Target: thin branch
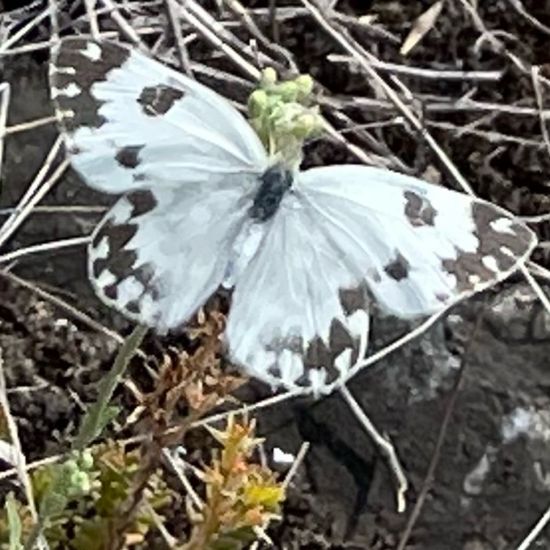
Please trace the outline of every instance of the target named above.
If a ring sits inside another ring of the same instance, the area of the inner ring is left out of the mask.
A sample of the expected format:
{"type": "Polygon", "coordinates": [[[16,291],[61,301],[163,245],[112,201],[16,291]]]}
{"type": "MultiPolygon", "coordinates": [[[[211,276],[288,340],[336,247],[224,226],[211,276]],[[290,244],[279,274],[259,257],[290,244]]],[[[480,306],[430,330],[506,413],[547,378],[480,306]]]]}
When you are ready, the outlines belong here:
{"type": "Polygon", "coordinates": [[[16,460],[14,466],[20,481],[25,490],[25,494],[31,515],[34,522],[38,522],[38,516],[36,504],[34,498],[31,481],[27,471],[26,459],[20,441],[16,422],[11,412],[7,395],[7,388],[4,373],[4,364],[1,348],[0,350],[0,406],[8,431],[12,447],[15,451],[14,456],[16,460]]]}
{"type": "Polygon", "coordinates": [[[252,404],[247,404],[241,407],[206,417],[196,421],[191,426],[192,428],[201,427],[223,420],[232,415],[243,414],[245,415],[253,411],[268,407],[281,402],[300,396],[308,395],[305,389],[303,390],[297,390],[289,391],[273,396],[252,404]]]}
{"type": "Polygon", "coordinates": [[[89,235],[85,237],[77,237],[42,243],[23,248],[18,249],[0,256],[0,264],[9,262],[27,255],[39,253],[71,247],[86,245],[90,242],[91,238],[89,235]]]}
{"type": "Polygon", "coordinates": [[[550,221],[550,213],[545,213],[543,214],[536,215],[530,216],[518,216],[518,219],[526,223],[531,223],[535,224],[542,223],[550,221]]]}
{"type": "Polygon", "coordinates": [[[550,506],[547,509],[525,538],[515,550],[527,550],[536,539],[542,531],[546,526],[550,520],[550,506]]]}
{"type": "Polygon", "coordinates": [[[3,137],[12,134],[25,131],[46,125],[56,122],[57,118],[54,116],[50,116],[41,118],[11,126],[3,126],[0,118],[0,139],[3,139],[3,137]]]}
{"type": "Polygon", "coordinates": [[[110,10],[110,16],[120,29],[137,47],[143,51],[148,51],[148,49],[141,39],[139,35],[136,31],[120,13],[117,7],[112,0],[101,0],[105,7],[110,10]]]}
{"type": "Polygon", "coordinates": [[[175,0],[165,0],[170,24],[173,32],[176,44],[176,48],[179,56],[180,64],[186,74],[192,77],[193,75],[191,64],[189,56],[182,32],[181,24],[179,18],[179,6],[176,5],[175,0]]]}
{"type": "MultiPolygon", "coordinates": [[[[261,75],[260,71],[254,66],[246,60],[232,47],[223,40],[220,35],[215,32],[212,28],[208,26],[207,22],[215,21],[209,14],[205,14],[203,9],[196,6],[194,2],[186,0],[180,14],[194,27],[216,48],[220,50],[239,67],[246,74],[256,81],[260,79],[261,75]],[[189,11],[188,7],[194,7],[194,12],[189,11]],[[198,14],[203,17],[202,21],[197,15],[198,14]]],[[[216,27],[219,33],[224,28],[218,25],[216,27]]]]}
{"type": "Polygon", "coordinates": [[[471,4],[469,0],[459,0],[459,1],[465,10],[470,16],[474,24],[481,34],[481,38],[488,41],[496,52],[503,52],[514,65],[518,69],[525,74],[530,73],[530,65],[511,52],[509,50],[503,42],[497,38],[498,34],[498,31],[493,31],[488,29],[479,15],[477,11],[477,2],[471,4]]]}
{"type": "Polygon", "coordinates": [[[198,510],[203,509],[204,503],[194,489],[192,484],[185,474],[185,470],[186,466],[184,461],[180,458],[176,456],[173,456],[169,449],[165,448],[161,451],[165,459],[169,464],[192,501],[198,510]]]}
{"type": "Polygon", "coordinates": [[[490,130],[481,130],[466,126],[458,126],[449,122],[431,121],[426,121],[426,126],[452,132],[459,138],[464,135],[474,135],[483,139],[491,143],[513,143],[518,145],[540,149],[544,147],[544,144],[539,141],[541,140],[523,138],[490,130]]]}
{"type": "MultiPolygon", "coordinates": [[[[108,209],[108,207],[102,206],[72,205],[57,205],[53,206],[38,206],[34,207],[30,215],[43,214],[70,214],[93,215],[105,213],[108,209]]],[[[0,209],[0,216],[10,215],[20,210],[16,207],[0,209]]]]}
{"type": "MultiPolygon", "coordinates": [[[[377,60],[373,60],[368,62],[372,67],[379,70],[396,74],[412,76],[423,79],[436,80],[480,81],[483,82],[497,82],[501,80],[506,70],[476,71],[466,71],[446,69],[434,69],[418,67],[387,62],[377,60]]],[[[332,62],[349,64],[352,71],[358,66],[358,61],[351,56],[336,54],[329,54],[326,59],[332,62]]]]}
{"type": "MultiPolygon", "coordinates": [[[[274,35],[274,40],[270,40],[259,28],[245,7],[237,0],[224,0],[224,3],[238,16],[254,38],[271,53],[283,59],[292,73],[297,74],[300,72],[292,54],[285,48],[280,45],[278,40],[274,35]]],[[[273,34],[277,35],[278,26],[277,24],[273,34]]]]}
{"type": "Polygon", "coordinates": [[[0,276],[5,278],[18,285],[30,290],[42,298],[65,311],[69,315],[96,331],[104,334],[115,341],[120,344],[124,343],[124,338],[117,333],[107,328],[73,306],[69,304],[60,298],[48,292],[34,284],[21,278],[14,274],[0,268],[0,276]]]}
{"type": "Polygon", "coordinates": [[[310,447],[310,443],[306,441],[302,443],[302,444],[294,460],[283,481],[282,485],[285,490],[286,491],[293,478],[294,478],[299,468],[305,459],[310,447]]]}
{"type": "Polygon", "coordinates": [[[2,181],[2,172],[4,149],[4,137],[6,133],[6,128],[7,120],[10,98],[10,87],[9,83],[5,82],[0,84],[0,185],[2,181]]]}
{"type": "Polygon", "coordinates": [[[57,43],[59,40],[59,23],[58,14],[59,10],[58,9],[57,0],[48,0],[49,7],[47,11],[50,19],[51,29],[51,37],[54,43],[57,43]]]}
{"type": "Polygon", "coordinates": [[[550,36],[550,28],[542,23],[537,19],[527,12],[521,0],[507,0],[510,4],[516,11],[519,14],[527,20],[533,27],[542,32],[550,36]]]}
{"type": "Polygon", "coordinates": [[[528,268],[527,268],[523,263],[519,265],[519,270],[525,278],[538,297],[544,307],[549,314],[550,312],[550,301],[541,287],[531,274],[528,268]]]}
{"type": "Polygon", "coordinates": [[[541,131],[549,156],[550,156],[550,137],[547,126],[545,118],[542,114],[544,108],[541,85],[539,75],[540,77],[540,67],[534,65],[531,69],[531,77],[535,94],[537,104],[539,111],[539,115],[541,131]]]}
{"type": "Polygon", "coordinates": [[[52,174],[43,184],[33,197],[32,196],[29,200],[13,217],[8,218],[7,222],[0,229],[0,246],[2,246],[22,223],[30,213],[35,205],[49,192],[58,181],[69,166],[69,160],[66,159],[54,170],[52,174]]]}
{"type": "Polygon", "coordinates": [[[348,372],[345,378],[345,383],[352,379],[359,372],[365,368],[372,365],[388,355],[392,353],[406,344],[417,338],[438,321],[448,310],[445,309],[432,315],[417,327],[375,353],[365,358],[361,358],[348,372]]]}
{"type": "Polygon", "coordinates": [[[4,223],[0,228],[0,248],[13,231],[11,228],[18,225],[18,218],[21,214],[23,210],[37,191],[43,184],[44,179],[55,159],[61,149],[63,141],[61,137],[57,137],[44,162],[26,191],[19,201],[15,211],[4,223]]]}
{"type": "Polygon", "coordinates": [[[26,34],[30,31],[42,21],[49,17],[50,13],[50,9],[45,9],[26,24],[22,27],[4,42],[0,46],[0,54],[6,52],[12,45],[16,43],[26,34]]]}
{"type": "Polygon", "coordinates": [[[345,36],[343,32],[336,29],[322,12],[308,0],[301,0],[304,5],[310,12],[313,17],[358,63],[369,76],[384,92],[409,122],[422,136],[465,193],[473,195],[473,191],[468,183],[448,156],[418,118],[387,82],[382,78],[370,64],[376,58],[363,50],[353,39],[345,36]]]}
{"type": "Polygon", "coordinates": [[[90,30],[92,37],[96,40],[100,40],[100,32],[98,24],[97,15],[95,9],[96,0],[84,0],[90,26],[90,30]]]}
{"type": "Polygon", "coordinates": [[[405,497],[408,487],[408,481],[401,465],[394,447],[389,439],[383,436],[379,432],[345,385],[343,385],[339,390],[359,422],[374,442],[378,449],[384,456],[397,484],[396,497],[397,510],[400,514],[406,510],[406,502],[405,497]]]}
{"type": "Polygon", "coordinates": [[[439,429],[438,437],[422,487],[398,545],[397,550],[405,550],[408,541],[422,509],[433,482],[435,471],[439,462],[442,447],[451,417],[454,410],[458,394],[462,385],[464,369],[464,361],[461,366],[456,380],[445,410],[443,420],[439,429]]]}
{"type": "Polygon", "coordinates": [[[421,489],[416,502],[400,539],[397,550],[405,550],[408,541],[415,525],[418,519],[433,482],[436,469],[439,463],[442,448],[448,428],[464,378],[464,374],[470,354],[476,341],[476,337],[478,333],[484,318],[483,313],[478,316],[470,337],[467,347],[463,352],[461,364],[452,389],[446,405],[444,415],[439,430],[438,435],[427,472],[423,481],[421,489]]]}

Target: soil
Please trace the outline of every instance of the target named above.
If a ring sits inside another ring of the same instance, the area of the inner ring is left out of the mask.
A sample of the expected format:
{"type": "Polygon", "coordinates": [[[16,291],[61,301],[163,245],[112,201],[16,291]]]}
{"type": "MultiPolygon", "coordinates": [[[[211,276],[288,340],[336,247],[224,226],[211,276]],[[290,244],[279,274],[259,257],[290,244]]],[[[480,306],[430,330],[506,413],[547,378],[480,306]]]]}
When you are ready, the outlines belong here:
{"type": "MultiPolygon", "coordinates": [[[[285,503],[283,519],[269,530],[276,549],[395,549],[422,487],[459,370],[465,369],[429,492],[406,548],[429,550],[497,550],[514,548],[547,507],[550,500],[550,373],[550,318],[528,285],[518,276],[484,295],[460,304],[424,335],[357,376],[348,386],[380,431],[392,438],[410,483],[407,514],[396,513],[393,481],[385,463],[339,394],[318,401],[298,400],[271,407],[257,415],[268,452],[276,447],[294,455],[304,440],[312,445],[285,503]]],[[[0,279],[0,348],[6,369],[12,408],[29,461],[65,450],[81,412],[81,403],[93,401],[98,380],[110,366],[118,344],[3,275],[0,279]]],[[[547,149],[434,128],[434,134],[479,195],[522,215],[550,212],[548,188],[550,161],[547,149]]],[[[532,82],[505,57],[483,45],[477,52],[472,44],[479,35],[457,1],[447,3],[435,27],[408,58],[411,65],[459,67],[465,70],[507,69],[501,83],[479,83],[475,99],[481,101],[534,106],[532,82]]],[[[123,335],[130,333],[130,324],[98,303],[86,279],[84,250],[75,248],[20,260],[12,272],[62,297],[81,311],[123,335]]],[[[340,53],[333,41],[307,16],[280,23],[280,42],[297,56],[300,66],[326,87],[326,97],[372,96],[362,76],[325,60],[327,53],[340,53]]],[[[12,84],[9,125],[52,114],[46,83],[46,55],[39,53],[1,60],[2,78],[12,84]]],[[[38,169],[57,135],[54,126],[45,126],[7,138],[1,205],[15,205],[38,169]]],[[[338,8],[349,14],[376,13],[385,27],[399,38],[398,44],[355,27],[355,37],[385,61],[405,63],[397,51],[413,22],[432,2],[381,1],[373,3],[341,2],[338,8]]],[[[547,70],[548,35],[529,24],[503,0],[491,0],[478,8],[489,28],[505,30],[510,36],[507,46],[518,56],[547,70]]],[[[89,233],[101,214],[35,214],[9,242],[9,249],[89,233]]],[[[416,133],[392,126],[373,131],[413,173],[448,183],[452,181],[416,133]]],[[[41,204],[108,205],[113,199],[91,191],[71,172],[41,204]]],[[[542,142],[539,118],[504,114],[490,119],[489,130],[542,142]]],[[[472,83],[409,78],[403,79],[416,94],[460,97],[472,83]]],[[[337,163],[355,160],[346,150],[320,140],[306,149],[306,164],[337,163]]],[[[410,328],[400,321],[379,317],[372,321],[371,349],[376,349],[410,328]]],[[[372,109],[347,106],[346,112],[361,124],[394,116],[372,109]]],[[[465,126],[481,115],[458,112],[429,115],[431,120],[465,126]]],[[[525,9],[550,26],[550,3],[525,0],[525,9]]],[[[270,394],[266,388],[252,382],[241,392],[251,401],[270,394]]],[[[532,548],[548,548],[550,533],[543,533],[532,548]]],[[[157,349],[169,343],[152,337],[145,348],[157,349]]],[[[548,258],[538,250],[533,259],[547,267],[548,258]]],[[[131,401],[121,389],[119,397],[131,412],[131,401]]],[[[544,240],[550,229],[542,223],[536,227],[544,240]]],[[[169,345],[182,345],[172,337],[169,345]]]]}

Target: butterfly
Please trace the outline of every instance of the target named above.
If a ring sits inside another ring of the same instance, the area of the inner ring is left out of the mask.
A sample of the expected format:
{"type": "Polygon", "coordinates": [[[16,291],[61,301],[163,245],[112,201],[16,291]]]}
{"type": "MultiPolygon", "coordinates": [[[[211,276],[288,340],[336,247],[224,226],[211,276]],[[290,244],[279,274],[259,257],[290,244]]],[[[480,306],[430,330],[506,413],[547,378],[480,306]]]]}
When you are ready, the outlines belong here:
{"type": "Polygon", "coordinates": [[[181,328],[222,285],[233,289],[225,336],[229,359],[254,377],[276,386],[325,394],[342,385],[361,352],[360,340],[369,332],[369,313],[374,306],[405,320],[438,312],[510,275],[535,247],[535,234],[506,210],[487,202],[389,170],[351,164],[327,166],[300,171],[270,159],[257,135],[241,114],[226,100],[208,88],[129,47],[114,42],[65,37],[54,49],[50,71],[51,93],[71,164],[91,188],[121,196],[95,229],[88,250],[90,279],[100,299],[132,320],[165,331],[181,328]]]}

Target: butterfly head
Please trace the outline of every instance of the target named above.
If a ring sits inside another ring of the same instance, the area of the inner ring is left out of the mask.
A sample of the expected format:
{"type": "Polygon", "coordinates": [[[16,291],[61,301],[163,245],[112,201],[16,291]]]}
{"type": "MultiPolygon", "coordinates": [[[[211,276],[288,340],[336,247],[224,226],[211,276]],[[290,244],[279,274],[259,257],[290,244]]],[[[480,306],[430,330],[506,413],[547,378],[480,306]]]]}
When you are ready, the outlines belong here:
{"type": "Polygon", "coordinates": [[[260,177],[260,185],[253,200],[253,204],[250,211],[250,217],[254,220],[260,222],[264,222],[270,219],[276,212],[285,194],[292,186],[294,179],[294,173],[282,164],[276,164],[265,171],[260,177]]]}

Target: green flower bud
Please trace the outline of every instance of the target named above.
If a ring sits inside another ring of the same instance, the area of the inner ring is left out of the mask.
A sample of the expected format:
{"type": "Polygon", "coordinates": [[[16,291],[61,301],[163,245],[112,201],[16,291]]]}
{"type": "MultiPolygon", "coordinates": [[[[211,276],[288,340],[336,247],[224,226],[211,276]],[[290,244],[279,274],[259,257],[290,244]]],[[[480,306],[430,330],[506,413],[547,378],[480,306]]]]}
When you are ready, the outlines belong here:
{"type": "Polygon", "coordinates": [[[90,479],[87,473],[80,471],[75,473],[71,477],[71,492],[76,495],[81,494],[86,494],[90,492],[91,488],[91,484],[90,479]]]}
{"type": "Polygon", "coordinates": [[[277,86],[276,92],[280,97],[283,102],[295,102],[300,90],[294,81],[288,81],[284,82],[277,86]]]}
{"type": "Polygon", "coordinates": [[[304,113],[295,120],[292,131],[293,135],[300,139],[304,139],[308,137],[314,133],[318,128],[318,118],[315,114],[311,113],[304,113]]]}
{"type": "Polygon", "coordinates": [[[291,132],[294,126],[296,118],[302,114],[303,108],[300,104],[294,103],[281,103],[272,112],[270,119],[274,128],[276,129],[277,133],[291,132]]]}
{"type": "Polygon", "coordinates": [[[315,134],[319,133],[323,127],[322,121],[317,108],[311,106],[310,97],[313,91],[313,80],[309,74],[300,75],[289,81],[278,82],[276,71],[272,68],[267,68],[262,72],[261,88],[254,91],[249,97],[248,104],[250,122],[270,155],[280,155],[294,166],[300,162],[301,154],[301,149],[305,140],[315,134]]]}
{"type": "Polygon", "coordinates": [[[270,87],[274,86],[277,82],[278,78],[277,73],[272,67],[267,67],[262,71],[261,82],[261,87],[270,87]]]}
{"type": "Polygon", "coordinates": [[[270,99],[265,91],[261,89],[257,89],[249,96],[248,105],[248,109],[251,117],[254,118],[261,117],[266,111],[268,107],[270,99]]]}
{"type": "Polygon", "coordinates": [[[302,101],[307,98],[312,94],[313,90],[313,81],[312,77],[308,74],[299,75],[294,81],[298,89],[298,98],[302,101]]]}
{"type": "Polygon", "coordinates": [[[93,467],[94,463],[94,459],[92,454],[89,450],[85,449],[81,454],[80,457],[80,461],[79,461],[82,469],[85,470],[91,470],[93,467]]]}
{"type": "Polygon", "coordinates": [[[73,474],[74,473],[79,471],[79,467],[77,461],[74,459],[68,459],[62,466],[64,470],[69,476],[73,474]]]}

